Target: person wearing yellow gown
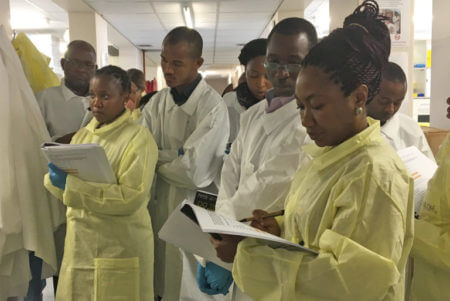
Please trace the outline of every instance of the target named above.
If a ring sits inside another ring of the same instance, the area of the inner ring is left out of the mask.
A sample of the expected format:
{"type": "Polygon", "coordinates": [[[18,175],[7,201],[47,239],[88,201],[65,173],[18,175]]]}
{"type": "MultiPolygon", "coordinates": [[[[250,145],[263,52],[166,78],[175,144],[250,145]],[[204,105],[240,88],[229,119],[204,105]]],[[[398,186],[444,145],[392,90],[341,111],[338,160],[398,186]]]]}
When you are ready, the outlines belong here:
{"type": "Polygon", "coordinates": [[[117,184],[109,184],[88,182],[66,173],[50,163],[49,172],[45,177],[44,183],[47,189],[67,206],[67,231],[64,254],[57,291],[56,299],[65,301],[92,300],[153,300],[153,236],[150,217],[147,209],[154,172],[158,156],[157,146],[149,131],[132,120],[130,113],[124,106],[130,90],[130,83],[126,72],[119,67],[107,66],[97,71],[90,83],[89,93],[91,110],[95,118],[84,128],[78,131],[72,139],[72,144],[89,143],[97,143],[103,147],[117,179],[117,184]]]}
{"type": "MultiPolygon", "coordinates": [[[[444,300],[450,298],[450,183],[450,132],[440,148],[437,157],[438,168],[433,177],[429,182],[427,191],[425,195],[419,215],[419,219],[415,219],[415,235],[412,253],[414,260],[414,267],[412,289],[411,296],[412,300],[444,300]]],[[[446,100],[449,105],[446,117],[450,119],[450,97],[446,100]]]]}
{"type": "Polygon", "coordinates": [[[320,255],[314,256],[304,252],[272,248],[255,239],[223,235],[222,241],[211,239],[219,257],[226,262],[233,262],[233,277],[238,287],[255,300],[403,300],[405,265],[413,240],[413,182],[400,159],[395,152],[381,136],[379,122],[366,117],[365,106],[378,93],[382,67],[386,64],[390,51],[390,40],[388,30],[380,19],[378,6],[375,1],[365,1],[344,21],[344,27],[336,30],[310,50],[303,62],[297,81],[296,96],[301,118],[309,136],[316,143],[304,146],[304,151],[311,155],[312,161],[300,169],[293,180],[285,205],[285,215],[279,219],[263,218],[266,212],[259,210],[254,211],[253,226],[317,251],[320,255]]]}

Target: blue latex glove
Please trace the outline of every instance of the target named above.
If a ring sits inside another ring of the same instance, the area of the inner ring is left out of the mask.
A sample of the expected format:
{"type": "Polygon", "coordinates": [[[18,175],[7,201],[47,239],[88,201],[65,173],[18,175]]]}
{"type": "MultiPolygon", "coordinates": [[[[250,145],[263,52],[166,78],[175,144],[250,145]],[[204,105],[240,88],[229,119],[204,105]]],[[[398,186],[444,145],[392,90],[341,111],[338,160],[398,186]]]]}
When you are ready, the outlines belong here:
{"type": "Polygon", "coordinates": [[[229,271],[211,262],[207,262],[206,267],[204,267],[197,263],[197,282],[201,291],[209,295],[221,294],[225,295],[229,292],[229,288],[233,282],[232,273],[229,271]]]}
{"type": "Polygon", "coordinates": [[[63,190],[65,190],[66,181],[67,175],[67,173],[60,169],[52,163],[48,163],[49,173],[49,177],[52,184],[57,187],[63,190]]]}

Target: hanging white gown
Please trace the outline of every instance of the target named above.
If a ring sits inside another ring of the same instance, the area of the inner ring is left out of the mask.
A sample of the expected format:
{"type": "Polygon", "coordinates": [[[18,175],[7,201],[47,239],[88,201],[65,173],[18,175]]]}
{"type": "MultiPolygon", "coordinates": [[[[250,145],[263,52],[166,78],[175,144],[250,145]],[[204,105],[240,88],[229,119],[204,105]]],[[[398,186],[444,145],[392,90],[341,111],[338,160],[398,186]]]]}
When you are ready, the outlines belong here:
{"type": "Polygon", "coordinates": [[[24,296],[27,292],[30,275],[28,253],[33,250],[36,256],[43,259],[43,268],[42,277],[47,277],[55,273],[57,265],[53,232],[64,220],[65,211],[63,205],[49,195],[43,185],[43,176],[48,171],[45,159],[40,150],[40,145],[44,142],[51,140],[33,93],[24,74],[21,64],[4,28],[0,24],[0,90],[2,94],[0,98],[1,107],[0,114],[0,169],[1,173],[0,188],[0,300],[5,300],[9,296],[24,296]]]}

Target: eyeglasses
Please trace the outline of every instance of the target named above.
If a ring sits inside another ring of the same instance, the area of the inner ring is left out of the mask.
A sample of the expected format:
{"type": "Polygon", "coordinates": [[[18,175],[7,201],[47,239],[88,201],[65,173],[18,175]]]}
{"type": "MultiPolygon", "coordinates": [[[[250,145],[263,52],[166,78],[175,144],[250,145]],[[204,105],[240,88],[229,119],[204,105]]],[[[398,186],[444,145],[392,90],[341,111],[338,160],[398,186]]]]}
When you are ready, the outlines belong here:
{"type": "Polygon", "coordinates": [[[264,62],[264,66],[267,71],[267,72],[272,73],[276,72],[281,69],[285,70],[290,74],[296,74],[300,72],[301,68],[301,64],[295,64],[291,63],[285,64],[281,64],[273,62],[266,62],[268,61],[264,62]]]}
{"type": "Polygon", "coordinates": [[[74,67],[81,68],[91,69],[95,69],[96,65],[89,62],[85,62],[75,59],[71,59],[65,58],[65,61],[74,67]]]}

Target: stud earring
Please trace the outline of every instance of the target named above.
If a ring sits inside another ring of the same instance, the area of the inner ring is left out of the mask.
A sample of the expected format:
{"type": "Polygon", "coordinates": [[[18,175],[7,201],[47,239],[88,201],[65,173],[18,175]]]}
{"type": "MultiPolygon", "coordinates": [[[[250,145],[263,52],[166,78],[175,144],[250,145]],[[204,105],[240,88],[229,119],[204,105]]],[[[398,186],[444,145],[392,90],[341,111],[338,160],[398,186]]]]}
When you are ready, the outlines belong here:
{"type": "Polygon", "coordinates": [[[363,108],[361,107],[359,107],[355,109],[355,113],[356,117],[357,115],[361,115],[363,112],[363,108]]]}

